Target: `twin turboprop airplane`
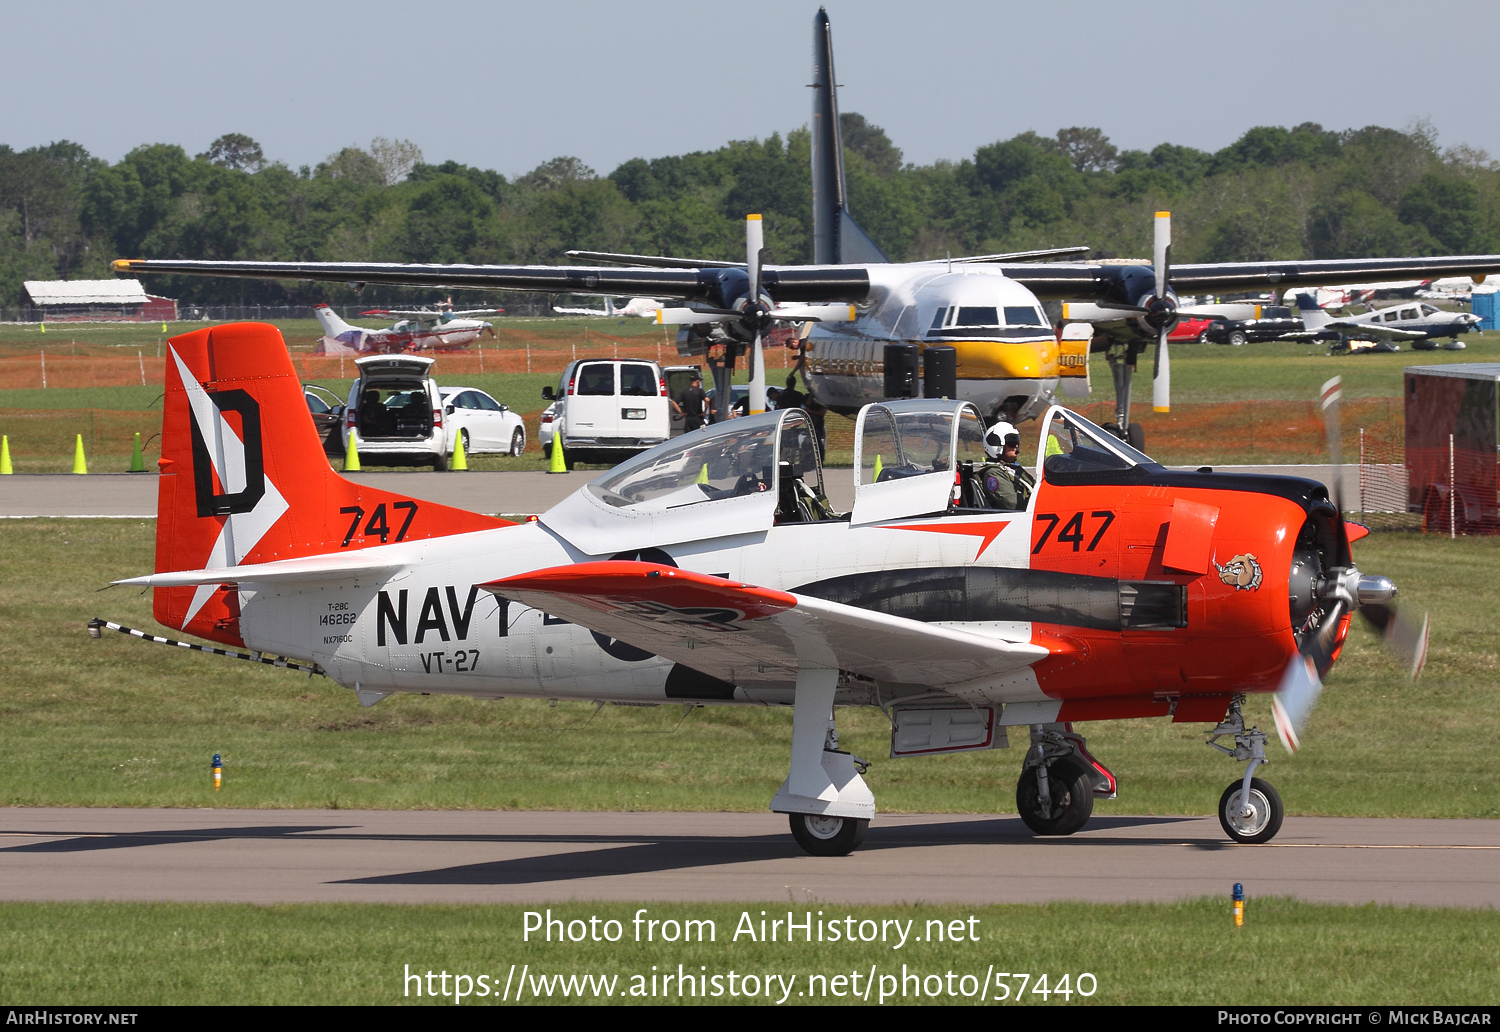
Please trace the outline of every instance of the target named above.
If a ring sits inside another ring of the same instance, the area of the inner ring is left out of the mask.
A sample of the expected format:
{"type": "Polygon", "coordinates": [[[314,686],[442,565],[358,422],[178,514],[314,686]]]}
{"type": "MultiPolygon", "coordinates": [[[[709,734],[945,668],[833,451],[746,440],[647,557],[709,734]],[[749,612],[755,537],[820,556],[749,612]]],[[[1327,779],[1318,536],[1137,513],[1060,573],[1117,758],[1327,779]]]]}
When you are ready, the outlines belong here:
{"type": "Polygon", "coordinates": [[[371,354],[398,353],[464,347],[484,335],[494,336],[493,326],[487,321],[468,316],[493,316],[503,313],[504,309],[484,309],[454,312],[450,305],[411,311],[375,310],[363,314],[398,317],[399,321],[385,329],[372,330],[354,326],[344,321],[326,303],[314,307],[314,314],[325,332],[319,343],[321,354],[371,354]]]}
{"type": "Polygon", "coordinates": [[[808,853],[843,856],[859,845],[876,808],[862,761],[839,748],[834,706],[879,706],[892,720],[891,758],[1008,747],[1007,728],[1022,728],[1024,755],[1016,799],[1021,818],[1039,834],[1072,834],[1087,822],[1096,796],[1114,797],[1116,778],[1089,753],[1073,722],[1151,716],[1214,724],[1211,744],[1248,765],[1220,799],[1220,822],[1234,841],[1265,842],[1279,830],[1283,804],[1257,772],[1268,736],[1242,719],[1246,694],[1275,691],[1277,729],[1292,748],[1357,609],[1398,642],[1415,672],[1425,653],[1426,624],[1415,634],[1395,615],[1391,581],[1359,572],[1350,554],[1351,534],[1323,485],[1305,479],[1168,470],[1075,413],[1054,406],[1043,415],[1036,488],[1017,511],[984,507],[985,423],[972,401],[918,398],[865,405],[858,414],[852,512],[832,511],[809,416],[795,407],[732,420],[671,440],[604,473],[531,523],[513,524],[354,483],[329,468],[283,339],[274,327],[243,322],[201,330],[168,341],[155,573],[118,582],[154,588],[154,617],[167,627],[313,666],[372,706],[393,691],[647,704],[792,706],[789,774],[771,802],[808,853]]]}
{"type": "MultiPolygon", "coordinates": [[[[868,401],[885,398],[884,349],[887,344],[952,347],[956,353],[957,398],[974,403],[986,419],[1020,420],[1040,416],[1057,396],[1060,378],[1087,378],[1087,343],[1066,354],[1042,307],[1045,301],[1070,302],[1128,320],[1131,336],[1126,356],[1111,364],[1117,393],[1116,434],[1128,437],[1131,386],[1137,355],[1154,339],[1153,405],[1159,412],[1170,409],[1169,333],[1178,318],[1177,292],[1199,296],[1282,290],[1361,281],[1477,276],[1500,271],[1500,255],[1187,264],[1170,263],[1170,220],[1164,211],[1156,219],[1152,265],[1047,260],[1087,251],[1081,247],[892,264],[850,215],[839,132],[829,19],[821,9],[814,20],[813,187],[813,266],[767,265],[758,238],[759,216],[747,224],[747,261],[735,262],[574,251],[569,256],[612,266],[529,266],[118,260],[116,272],[182,274],[459,288],[514,289],[539,293],[677,299],[687,307],[654,313],[661,321],[714,325],[723,336],[752,346],[777,320],[794,321],[798,306],[854,305],[854,318],[836,322],[834,309],[801,321],[812,322],[807,369],[815,396],[830,408],[852,414],[868,401]]],[[[751,411],[764,410],[763,363],[752,362],[751,411]]]]}

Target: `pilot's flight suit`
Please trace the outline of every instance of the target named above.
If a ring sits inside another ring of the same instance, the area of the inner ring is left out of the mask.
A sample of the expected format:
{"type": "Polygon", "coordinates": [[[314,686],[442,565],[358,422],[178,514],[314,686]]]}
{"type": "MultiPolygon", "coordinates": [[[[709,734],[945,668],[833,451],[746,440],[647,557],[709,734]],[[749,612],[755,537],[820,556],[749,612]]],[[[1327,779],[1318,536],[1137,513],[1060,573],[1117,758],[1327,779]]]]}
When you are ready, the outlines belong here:
{"type": "Polygon", "coordinates": [[[1026,507],[1035,484],[1034,478],[1028,471],[1018,465],[999,462],[991,462],[974,466],[973,482],[981,507],[1006,510],[1020,510],[1026,507]]]}

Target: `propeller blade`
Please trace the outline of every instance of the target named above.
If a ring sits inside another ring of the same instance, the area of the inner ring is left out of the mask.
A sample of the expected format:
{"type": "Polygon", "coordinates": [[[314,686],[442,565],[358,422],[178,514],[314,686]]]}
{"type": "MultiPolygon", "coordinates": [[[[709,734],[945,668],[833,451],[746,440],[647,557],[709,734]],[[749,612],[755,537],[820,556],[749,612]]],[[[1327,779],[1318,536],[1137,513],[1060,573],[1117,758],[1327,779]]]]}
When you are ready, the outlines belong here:
{"type": "Polygon", "coordinates": [[[1153,381],[1153,409],[1157,412],[1170,412],[1170,375],[1168,345],[1169,327],[1163,327],[1158,332],[1158,340],[1154,358],[1153,381]]]}
{"type": "Polygon", "coordinates": [[[1154,241],[1155,297],[1164,298],[1167,292],[1170,261],[1171,235],[1170,222],[1170,212],[1158,211],[1155,216],[1154,241]]]}
{"type": "Polygon", "coordinates": [[[1323,686],[1312,659],[1298,655],[1290,660],[1272,701],[1273,718],[1280,740],[1289,753],[1296,753],[1300,747],[1300,736],[1322,691],[1323,686]]]}
{"type": "Polygon", "coordinates": [[[1361,606],[1360,613],[1375,630],[1382,632],[1384,646],[1408,668],[1412,680],[1416,681],[1425,666],[1428,650],[1430,630],[1430,615],[1425,613],[1419,628],[1402,618],[1395,606],[1388,603],[1369,603],[1361,606]]]}
{"type": "Polygon", "coordinates": [[[790,305],[780,306],[770,313],[771,319],[801,322],[809,321],[820,322],[853,322],[857,317],[856,306],[844,304],[826,304],[824,305],[790,305]]]}
{"type": "Polygon", "coordinates": [[[750,378],[747,414],[756,415],[765,412],[767,407],[766,394],[765,367],[761,333],[757,332],[753,343],[752,358],[753,365],[750,378]]]}
{"type": "Polygon", "coordinates": [[[1329,459],[1333,467],[1334,501],[1341,515],[1344,511],[1343,496],[1343,478],[1340,417],[1341,387],[1341,376],[1335,376],[1323,384],[1320,393],[1320,404],[1324,417],[1329,459]]]}
{"type": "Polygon", "coordinates": [[[700,325],[721,322],[730,319],[738,319],[740,313],[734,311],[713,309],[705,310],[686,308],[664,308],[653,311],[641,313],[644,317],[653,319],[658,325],[700,325]]]}
{"type": "Polygon", "coordinates": [[[764,245],[762,216],[757,213],[746,216],[746,233],[747,261],[750,283],[750,303],[759,301],[761,290],[761,254],[764,245]]]}

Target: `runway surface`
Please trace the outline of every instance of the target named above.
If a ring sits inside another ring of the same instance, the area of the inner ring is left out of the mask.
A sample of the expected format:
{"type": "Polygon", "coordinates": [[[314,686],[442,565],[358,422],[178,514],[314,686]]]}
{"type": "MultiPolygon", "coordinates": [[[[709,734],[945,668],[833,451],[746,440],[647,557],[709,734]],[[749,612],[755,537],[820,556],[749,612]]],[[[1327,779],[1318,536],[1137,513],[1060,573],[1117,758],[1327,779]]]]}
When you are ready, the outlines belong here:
{"type": "MultiPolygon", "coordinates": [[[[595,470],[555,475],[531,471],[442,473],[418,472],[371,472],[346,474],[351,480],[424,500],[488,514],[541,514],[601,473],[595,470]]],[[[158,485],[154,474],[20,474],[0,478],[0,518],[51,516],[155,517],[158,485]]],[[[1287,466],[1220,466],[1218,470],[1308,477],[1331,485],[1333,467],[1326,465],[1291,465],[1287,466]]],[[[838,511],[847,511],[854,504],[851,472],[842,468],[827,471],[826,486],[830,501],[838,511]]],[[[1348,465],[1344,467],[1345,498],[1358,498],[1359,466],[1348,465]]]]}
{"type": "Polygon", "coordinates": [[[1016,816],[907,815],[877,817],[861,850],[844,859],[811,858],[801,853],[789,836],[786,818],[773,814],[53,809],[0,809],[0,899],[271,902],[534,903],[576,900],[1025,903],[1065,900],[1162,901],[1226,893],[1239,881],[1253,897],[1284,895],[1317,902],[1500,907],[1500,821],[1407,819],[1289,818],[1274,843],[1240,847],[1226,840],[1214,817],[1096,817],[1083,832],[1065,839],[1034,839],[1016,816]]]}

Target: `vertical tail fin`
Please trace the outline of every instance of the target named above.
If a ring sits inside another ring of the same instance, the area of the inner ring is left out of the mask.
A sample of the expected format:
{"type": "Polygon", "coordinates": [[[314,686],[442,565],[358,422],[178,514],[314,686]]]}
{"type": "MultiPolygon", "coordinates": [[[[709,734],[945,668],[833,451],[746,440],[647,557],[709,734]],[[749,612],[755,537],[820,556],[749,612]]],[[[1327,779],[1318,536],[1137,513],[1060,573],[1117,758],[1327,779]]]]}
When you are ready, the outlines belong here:
{"type": "Polygon", "coordinates": [[[814,265],[888,263],[889,259],[849,214],[833,62],[830,20],[821,7],[814,20],[813,63],[812,168],[814,265]]]}
{"type": "Polygon", "coordinates": [[[342,319],[326,304],[320,304],[314,307],[314,313],[324,332],[318,350],[320,354],[335,355],[359,354],[365,350],[365,339],[367,331],[349,324],[342,319]]]}
{"type": "MultiPolygon", "coordinates": [[[[159,483],[156,572],[224,568],[506,526],[503,521],[363,486],[340,476],[329,465],[280,330],[264,324],[238,323],[202,330],[168,340],[159,483]]],[[[210,586],[155,589],[154,616],[163,625],[240,646],[238,590],[210,586]]]]}
{"type": "Polygon", "coordinates": [[[1318,329],[1333,320],[1317,303],[1315,291],[1311,292],[1303,291],[1296,295],[1297,307],[1305,328],[1309,330],[1318,329]]]}

